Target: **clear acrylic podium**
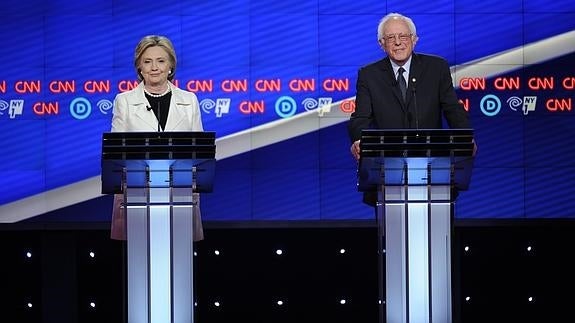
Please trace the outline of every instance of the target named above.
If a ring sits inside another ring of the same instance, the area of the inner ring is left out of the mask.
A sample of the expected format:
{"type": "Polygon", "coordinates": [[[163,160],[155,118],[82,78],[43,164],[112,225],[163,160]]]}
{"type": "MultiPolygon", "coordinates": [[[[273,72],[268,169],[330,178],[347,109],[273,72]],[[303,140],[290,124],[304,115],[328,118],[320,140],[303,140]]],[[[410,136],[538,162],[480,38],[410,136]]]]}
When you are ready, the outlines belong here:
{"type": "Polygon", "coordinates": [[[358,190],[377,194],[378,247],[380,310],[379,322],[396,323],[452,323],[451,246],[454,192],[468,189],[473,163],[473,129],[434,129],[428,130],[402,129],[398,130],[366,130],[362,131],[360,160],[358,171],[358,190]]]}
{"type": "Polygon", "coordinates": [[[215,132],[117,132],[103,134],[102,147],[102,190],[104,194],[123,193],[127,225],[128,291],[128,323],[194,323],[193,215],[198,202],[192,193],[211,192],[215,170],[215,132]]]}

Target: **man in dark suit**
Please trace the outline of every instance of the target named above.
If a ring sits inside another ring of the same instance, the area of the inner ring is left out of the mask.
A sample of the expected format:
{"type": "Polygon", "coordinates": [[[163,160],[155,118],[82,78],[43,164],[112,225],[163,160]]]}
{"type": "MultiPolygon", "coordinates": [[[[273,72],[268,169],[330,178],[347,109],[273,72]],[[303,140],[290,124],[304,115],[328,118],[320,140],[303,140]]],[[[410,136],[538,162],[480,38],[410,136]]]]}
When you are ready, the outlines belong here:
{"type": "MultiPolygon", "coordinates": [[[[446,60],[437,56],[413,53],[418,38],[415,25],[411,19],[398,13],[391,13],[382,18],[378,26],[378,42],[387,55],[387,57],[359,69],[356,90],[356,107],[349,120],[348,131],[352,142],[351,153],[359,161],[361,130],[366,129],[398,129],[407,128],[430,129],[442,128],[442,121],[444,117],[450,128],[472,128],[467,113],[459,102],[454,89],[449,66],[446,60]]],[[[364,203],[375,204],[375,196],[364,196],[364,203]]]]}

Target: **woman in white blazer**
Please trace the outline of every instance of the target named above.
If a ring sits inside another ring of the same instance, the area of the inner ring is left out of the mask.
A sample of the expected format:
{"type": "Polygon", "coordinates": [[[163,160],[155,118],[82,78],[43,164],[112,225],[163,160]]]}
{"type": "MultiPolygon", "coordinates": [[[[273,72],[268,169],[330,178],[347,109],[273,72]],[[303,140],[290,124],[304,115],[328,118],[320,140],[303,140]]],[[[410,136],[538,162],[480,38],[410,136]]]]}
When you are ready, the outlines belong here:
{"type": "MultiPolygon", "coordinates": [[[[174,48],[170,40],[164,36],[150,35],[141,39],[135,50],[134,65],[140,82],[137,87],[129,91],[118,94],[114,101],[112,124],[111,132],[130,132],[141,131],[145,132],[158,131],[203,131],[198,100],[194,93],[182,90],[171,83],[174,77],[176,69],[176,57],[174,48]]],[[[123,206],[124,198],[123,194],[115,194],[111,228],[111,239],[126,240],[126,219],[123,206]]],[[[195,241],[203,239],[203,234],[199,204],[199,194],[193,193],[193,200],[197,205],[193,214],[194,232],[195,241]]]]}

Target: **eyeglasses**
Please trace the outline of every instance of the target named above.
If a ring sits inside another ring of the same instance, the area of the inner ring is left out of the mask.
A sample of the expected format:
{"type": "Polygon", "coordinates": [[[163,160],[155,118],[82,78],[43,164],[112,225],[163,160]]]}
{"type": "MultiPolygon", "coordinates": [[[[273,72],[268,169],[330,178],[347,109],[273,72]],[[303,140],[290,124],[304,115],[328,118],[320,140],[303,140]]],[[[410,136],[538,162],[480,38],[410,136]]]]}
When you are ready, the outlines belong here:
{"type": "Polygon", "coordinates": [[[382,36],[382,39],[387,42],[393,42],[397,39],[398,39],[402,42],[406,42],[410,40],[413,34],[390,34],[382,36]]]}

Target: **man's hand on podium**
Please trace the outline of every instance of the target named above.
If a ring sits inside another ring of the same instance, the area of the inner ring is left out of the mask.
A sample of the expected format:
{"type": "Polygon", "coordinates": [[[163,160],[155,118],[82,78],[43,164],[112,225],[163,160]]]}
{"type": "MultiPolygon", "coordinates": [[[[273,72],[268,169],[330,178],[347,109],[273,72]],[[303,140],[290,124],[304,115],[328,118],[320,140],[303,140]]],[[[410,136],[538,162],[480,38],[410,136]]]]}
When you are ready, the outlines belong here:
{"type": "Polygon", "coordinates": [[[475,157],[477,152],[477,145],[475,141],[475,139],[473,139],[473,143],[474,145],[473,150],[472,157],[475,157]]]}
{"type": "Polygon", "coordinates": [[[359,161],[360,157],[360,140],[356,140],[351,146],[350,149],[351,153],[356,160],[357,161],[359,161]]]}

